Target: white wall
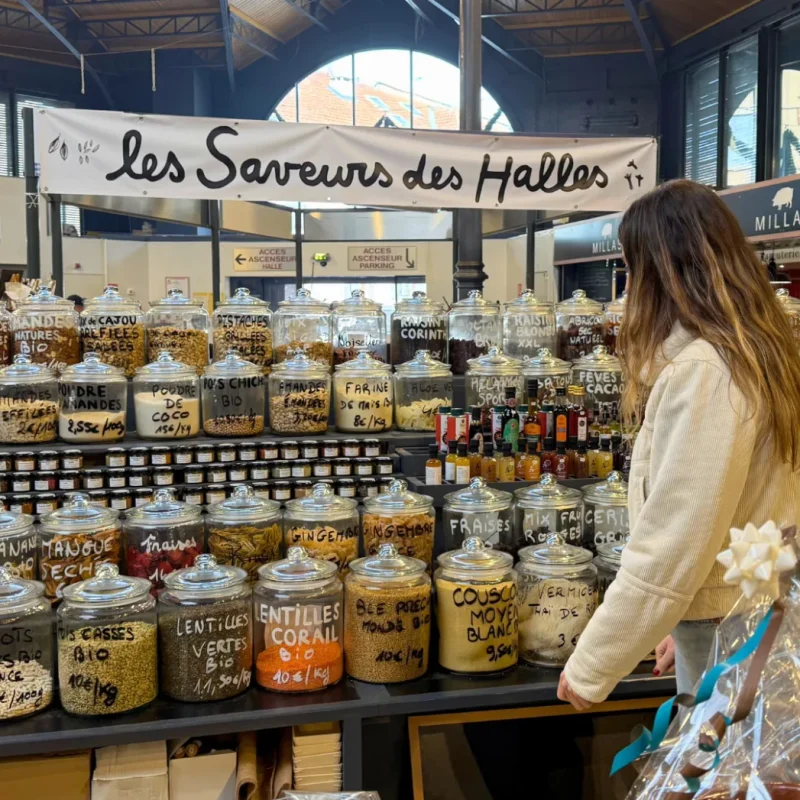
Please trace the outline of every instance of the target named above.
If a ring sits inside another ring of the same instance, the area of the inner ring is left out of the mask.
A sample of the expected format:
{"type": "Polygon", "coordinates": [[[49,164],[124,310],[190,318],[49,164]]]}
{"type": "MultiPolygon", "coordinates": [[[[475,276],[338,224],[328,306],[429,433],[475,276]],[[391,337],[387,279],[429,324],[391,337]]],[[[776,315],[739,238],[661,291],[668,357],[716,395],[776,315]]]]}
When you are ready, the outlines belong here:
{"type": "Polygon", "coordinates": [[[24,265],[26,261],[25,193],[23,178],[0,178],[0,263],[14,265],[24,265]]]}

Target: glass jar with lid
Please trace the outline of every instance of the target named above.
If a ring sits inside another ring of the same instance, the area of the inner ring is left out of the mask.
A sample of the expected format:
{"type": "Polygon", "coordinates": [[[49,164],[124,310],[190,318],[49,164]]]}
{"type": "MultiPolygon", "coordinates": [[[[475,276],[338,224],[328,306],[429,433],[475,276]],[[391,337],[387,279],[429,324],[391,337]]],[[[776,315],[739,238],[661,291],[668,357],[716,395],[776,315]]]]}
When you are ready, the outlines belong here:
{"type": "Polygon", "coordinates": [[[70,495],[62,507],[46,515],[40,520],[39,541],[39,562],[40,576],[45,585],[45,595],[50,598],[61,597],[64,587],[92,577],[98,564],[107,563],[119,566],[122,562],[121,555],[122,538],[120,522],[116,511],[94,505],[86,493],[75,493],[70,495]]]}
{"type": "Polygon", "coordinates": [[[273,359],[275,364],[282,362],[295,352],[301,351],[312,360],[331,366],[333,359],[333,344],[331,314],[327,304],[311,297],[310,290],[301,287],[294,297],[280,302],[273,318],[273,359]]]}
{"type": "Polygon", "coordinates": [[[14,353],[28,356],[33,363],[46,365],[58,374],[66,366],[80,362],[80,350],[79,317],[72,302],[54,295],[49,288],[42,287],[18,305],[12,314],[11,326],[14,342],[14,353]]]}
{"type": "Polygon", "coordinates": [[[555,349],[556,344],[555,325],[555,315],[552,303],[538,300],[531,289],[524,289],[516,299],[506,304],[503,319],[503,333],[502,348],[507,355],[520,359],[534,357],[541,348],[555,349]]]}
{"type": "Polygon", "coordinates": [[[358,555],[360,524],[357,501],[350,498],[337,496],[331,484],[320,482],[314,485],[310,495],[290,500],[286,504],[284,538],[287,549],[298,545],[304,547],[313,557],[335,563],[341,573],[346,573],[350,564],[358,555]]]}
{"type": "Polygon", "coordinates": [[[624,293],[622,296],[607,304],[606,303],[604,314],[604,342],[610,355],[616,355],[617,341],[620,329],[627,305],[627,293],[624,293]]]}
{"type": "Polygon", "coordinates": [[[448,347],[449,361],[455,375],[466,374],[469,360],[488,353],[491,347],[500,347],[502,340],[502,331],[503,325],[499,305],[486,300],[479,290],[471,290],[466,298],[455,303],[448,313],[448,347]]]}
{"type": "Polygon", "coordinates": [[[260,434],[265,428],[264,418],[266,407],[266,379],[260,367],[244,359],[234,350],[230,350],[223,359],[205,368],[202,379],[203,431],[210,436],[247,436],[260,434]]]}
{"type": "Polygon", "coordinates": [[[293,546],[288,549],[287,558],[260,567],[253,595],[255,630],[255,678],[258,686],[278,692],[298,693],[322,690],[339,682],[343,674],[343,588],[335,563],[311,557],[303,547],[293,546]]]}
{"type": "Polygon", "coordinates": [[[629,537],[628,535],[625,540],[620,542],[608,542],[597,545],[597,554],[593,562],[597,570],[598,580],[598,604],[602,602],[608,589],[615,579],[620,568],[622,553],[629,537]]]}
{"type": "Polygon", "coordinates": [[[429,563],[401,554],[393,543],[383,543],[374,554],[353,561],[345,583],[345,623],[344,644],[346,673],[352,678],[371,683],[401,683],[422,677],[427,671],[429,661],[431,610],[431,581],[427,571],[429,563]]]}
{"type": "Polygon", "coordinates": [[[82,349],[84,353],[95,352],[103,362],[121,369],[127,378],[132,378],[137,368],[145,365],[145,346],[144,315],[140,305],[137,301],[122,296],[115,286],[107,286],[102,295],[88,300],[84,309],[80,315],[80,329],[82,349]]]}
{"type": "Polygon", "coordinates": [[[375,359],[384,363],[388,361],[386,326],[386,317],[381,304],[367,298],[363,289],[352,290],[351,296],[338,304],[333,312],[332,318],[334,341],[334,365],[342,364],[354,358],[361,352],[367,352],[375,359]]]}
{"type": "Polygon", "coordinates": [[[179,569],[192,566],[204,547],[204,528],[199,507],[176,500],[174,489],[162,488],[155,490],[152,501],[129,511],[123,525],[125,539],[127,574],[150,580],[153,590],[162,588],[166,576],[179,569]]]}
{"type": "Polygon", "coordinates": [[[53,441],[56,437],[58,428],[59,401],[57,379],[54,372],[44,365],[33,363],[28,356],[16,355],[12,365],[0,369],[0,442],[20,444],[36,443],[53,441]]]}
{"type": "Polygon", "coordinates": [[[2,663],[0,678],[0,721],[26,717],[48,708],[53,699],[55,660],[53,650],[53,628],[54,616],[49,602],[43,598],[44,586],[40,582],[21,578],[5,566],[0,566],[0,635],[2,663]]]}
{"type": "Polygon", "coordinates": [[[584,290],[578,289],[572,292],[571,298],[556,304],[556,318],[558,345],[557,354],[562,359],[572,361],[590,353],[595,346],[603,344],[605,319],[602,304],[589,298],[584,290]]]}
{"type": "Polygon", "coordinates": [[[621,472],[612,471],[605,480],[583,487],[583,546],[596,553],[600,545],[624,542],[630,531],[628,508],[628,485],[624,480],[621,472]]]}
{"type": "Polygon", "coordinates": [[[510,554],[494,550],[478,536],[467,538],[462,548],[443,553],[437,559],[439,566],[434,576],[437,602],[437,621],[439,632],[439,666],[452,672],[467,674],[483,674],[501,672],[516,665],[518,658],[517,578],[513,568],[513,558],[510,554]]]}
{"type": "Polygon", "coordinates": [[[514,492],[515,500],[515,530],[519,546],[544,543],[552,532],[561,534],[569,545],[581,546],[583,542],[582,529],[582,493],[578,490],[560,485],[553,473],[545,473],[538,484],[518,489],[514,492]]]}
{"type": "Polygon", "coordinates": [[[62,441],[79,443],[120,441],[125,436],[127,409],[127,380],[122,370],[102,362],[96,353],[86,353],[81,363],[66,367],[62,371],[58,385],[61,404],[59,419],[59,436],[62,441]]]}
{"type": "Polygon", "coordinates": [[[144,579],[120,575],[117,565],[105,563],[97,566],[94,576],[64,588],[64,600],[58,609],[58,672],[61,705],[68,713],[80,716],[108,716],[122,713],[148,705],[158,695],[158,673],[156,603],[150,592],[150,582],[144,579]]]}
{"type": "Polygon", "coordinates": [[[513,494],[488,487],[484,478],[476,477],[470,480],[468,488],[453,492],[445,495],[442,516],[444,531],[445,549],[455,550],[461,547],[466,540],[472,537],[478,537],[497,551],[515,553],[516,549],[513,531],[513,494]]]}
{"type": "Polygon", "coordinates": [[[434,541],[435,513],[432,498],[427,496],[408,491],[407,481],[393,478],[386,492],[373,497],[365,498],[363,523],[365,552],[370,555],[377,553],[383,543],[392,543],[399,553],[423,561],[429,570],[432,569],[434,541]]]}
{"type": "Polygon", "coordinates": [[[312,361],[304,352],[297,352],[288,359],[275,365],[269,377],[270,419],[270,428],[275,433],[285,435],[318,434],[327,432],[331,402],[331,378],[328,364],[312,361]]]}
{"type": "Polygon", "coordinates": [[[786,288],[780,288],[776,290],[776,296],[781,306],[788,316],[793,335],[799,350],[800,348],[800,299],[791,296],[789,292],[786,288]]]}
{"type": "Polygon", "coordinates": [[[544,544],[522,548],[519,554],[520,560],[515,568],[518,574],[519,640],[520,656],[525,663],[547,667],[563,667],[575,649],[579,638],[596,610],[598,602],[597,571],[590,551],[567,544],[559,533],[551,533],[544,544]]]}
{"type": "Polygon", "coordinates": [[[242,694],[250,686],[253,657],[253,630],[251,589],[247,581],[247,573],[241,568],[218,564],[213,554],[200,554],[192,566],[174,571],[164,578],[165,587],[158,595],[158,627],[161,685],[162,692],[171,699],[186,702],[201,702],[225,699],[242,694]]]}
{"type": "Polygon", "coordinates": [[[28,580],[34,580],[37,576],[37,532],[34,526],[34,519],[31,515],[9,511],[0,510],[0,567],[10,572],[12,576],[28,580]]]}
{"type": "Polygon", "coordinates": [[[257,580],[258,569],[265,564],[280,559],[283,537],[282,515],[279,502],[257,497],[250,485],[239,485],[234,488],[232,497],[207,508],[208,548],[219,564],[228,564],[245,570],[251,583],[257,580]]]}
{"type": "Polygon", "coordinates": [[[336,367],[333,380],[334,392],[335,425],[339,431],[349,433],[361,433],[387,431],[392,427],[393,413],[393,386],[390,366],[373,358],[369,353],[361,352],[354,359],[336,367]]]}
{"type": "Polygon", "coordinates": [[[402,299],[397,303],[391,324],[391,343],[390,352],[392,364],[397,365],[413,359],[418,351],[427,351],[434,360],[447,361],[447,317],[443,305],[428,298],[425,292],[414,291],[411,298],[402,299]]]}
{"type": "Polygon", "coordinates": [[[224,357],[228,350],[235,349],[244,358],[261,367],[266,374],[272,362],[272,313],[267,302],[251,295],[249,289],[240,286],[227,301],[219,303],[211,318],[213,333],[214,357],[218,360],[224,357]]]}
{"type": "Polygon", "coordinates": [[[12,316],[7,307],[4,301],[0,301],[0,366],[2,366],[10,364],[14,352],[12,328],[12,316]]]}
{"type": "Polygon", "coordinates": [[[535,356],[524,361],[522,370],[526,388],[525,399],[528,400],[527,392],[528,382],[534,378],[538,383],[538,396],[540,403],[547,401],[552,402],[555,398],[557,388],[565,388],[569,387],[572,367],[571,363],[555,357],[548,348],[541,348],[535,356]]]}
{"type": "Polygon", "coordinates": [[[573,383],[585,386],[586,396],[586,405],[593,422],[618,422],[621,397],[623,386],[622,366],[618,358],[609,354],[608,349],[605,345],[597,345],[591,353],[576,360],[573,365],[572,376],[573,383]]]}
{"type": "Polygon", "coordinates": [[[208,363],[210,318],[202,301],[195,301],[186,297],[180,289],[172,288],[168,292],[166,297],[150,303],[150,308],[146,315],[145,322],[147,341],[147,362],[155,361],[160,351],[167,350],[177,361],[193,366],[199,375],[208,363]]]}
{"type": "Polygon", "coordinates": [[[511,388],[515,389],[517,402],[521,403],[523,396],[522,362],[505,354],[497,347],[491,347],[487,354],[470,360],[466,375],[466,406],[486,409],[497,405],[504,406],[506,399],[506,389],[511,388]]]}
{"type": "Polygon", "coordinates": [[[395,418],[398,429],[408,431],[435,431],[435,415],[441,406],[452,406],[453,390],[453,377],[448,365],[435,359],[428,350],[419,350],[413,359],[397,366],[394,378],[395,418]]]}

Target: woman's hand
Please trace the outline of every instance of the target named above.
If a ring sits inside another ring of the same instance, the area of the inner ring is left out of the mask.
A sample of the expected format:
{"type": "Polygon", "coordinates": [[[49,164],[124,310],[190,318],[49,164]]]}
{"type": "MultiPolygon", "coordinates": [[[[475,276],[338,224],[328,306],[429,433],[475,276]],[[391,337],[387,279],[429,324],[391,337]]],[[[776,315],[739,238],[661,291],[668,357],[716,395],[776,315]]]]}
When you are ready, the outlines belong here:
{"type": "Polygon", "coordinates": [[[557,694],[558,699],[571,704],[576,710],[581,711],[585,710],[591,707],[593,703],[584,699],[574,692],[570,686],[565,673],[563,671],[560,676],[557,694]]]}
{"type": "Polygon", "coordinates": [[[675,659],[675,646],[672,636],[668,636],[655,648],[656,660],[656,665],[653,671],[654,676],[659,676],[674,671],[675,659]]]}

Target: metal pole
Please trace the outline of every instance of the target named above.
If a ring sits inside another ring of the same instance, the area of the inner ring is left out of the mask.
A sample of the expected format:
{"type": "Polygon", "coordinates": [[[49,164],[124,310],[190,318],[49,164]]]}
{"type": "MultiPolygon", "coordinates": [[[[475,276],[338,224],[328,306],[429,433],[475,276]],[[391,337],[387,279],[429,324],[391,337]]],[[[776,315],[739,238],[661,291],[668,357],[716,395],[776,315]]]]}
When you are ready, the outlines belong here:
{"type": "Polygon", "coordinates": [[[220,212],[219,201],[210,200],[209,202],[209,226],[211,230],[212,262],[212,282],[213,302],[214,308],[219,303],[220,299],[221,270],[220,251],[220,212]]]}
{"type": "Polygon", "coordinates": [[[27,268],[27,277],[32,278],[40,278],[40,232],[39,209],[38,177],[36,173],[33,113],[33,108],[23,108],[23,117],[24,162],[26,201],[27,268]]]}
{"type": "Polygon", "coordinates": [[[52,265],[52,277],[55,282],[55,295],[64,295],[63,268],[63,251],[62,234],[61,211],[62,205],[60,195],[50,195],[49,202],[51,243],[52,265]]]}
{"type": "Polygon", "coordinates": [[[535,227],[535,223],[531,222],[527,224],[526,259],[526,287],[535,291],[535,227]]]}
{"type": "Polygon", "coordinates": [[[301,290],[303,283],[303,271],[302,248],[302,210],[298,208],[294,211],[295,217],[295,232],[294,234],[295,248],[296,272],[295,277],[297,290],[301,290]]]}
{"type": "MultiPolygon", "coordinates": [[[[460,131],[481,131],[480,95],[482,80],[481,0],[460,0],[459,56],[460,70],[460,131]]],[[[481,290],[486,279],[482,257],[482,227],[480,210],[464,209],[458,211],[456,215],[458,258],[454,275],[458,299],[466,297],[471,290],[481,290]]]]}

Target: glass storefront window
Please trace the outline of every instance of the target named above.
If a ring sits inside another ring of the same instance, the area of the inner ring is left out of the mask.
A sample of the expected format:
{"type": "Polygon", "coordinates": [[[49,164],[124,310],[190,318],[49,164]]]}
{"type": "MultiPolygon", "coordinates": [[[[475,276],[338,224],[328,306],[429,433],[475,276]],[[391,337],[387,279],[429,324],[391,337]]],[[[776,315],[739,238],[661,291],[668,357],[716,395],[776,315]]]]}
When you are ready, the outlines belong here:
{"type": "Polygon", "coordinates": [[[757,125],[758,57],[758,39],[754,37],[728,49],[726,66],[725,119],[727,148],[725,166],[725,187],[736,186],[756,182],[757,125]]]}
{"type": "Polygon", "coordinates": [[[776,178],[796,174],[800,171],[800,21],[780,29],[778,38],[779,88],[779,117],[776,134],[777,138],[775,151],[776,169],[776,178]]]}
{"type": "Polygon", "coordinates": [[[719,59],[715,58],[698,66],[687,74],[686,91],[685,137],[685,177],[709,185],[716,185],[719,157],[718,136],[719,114],[719,59]]]}

